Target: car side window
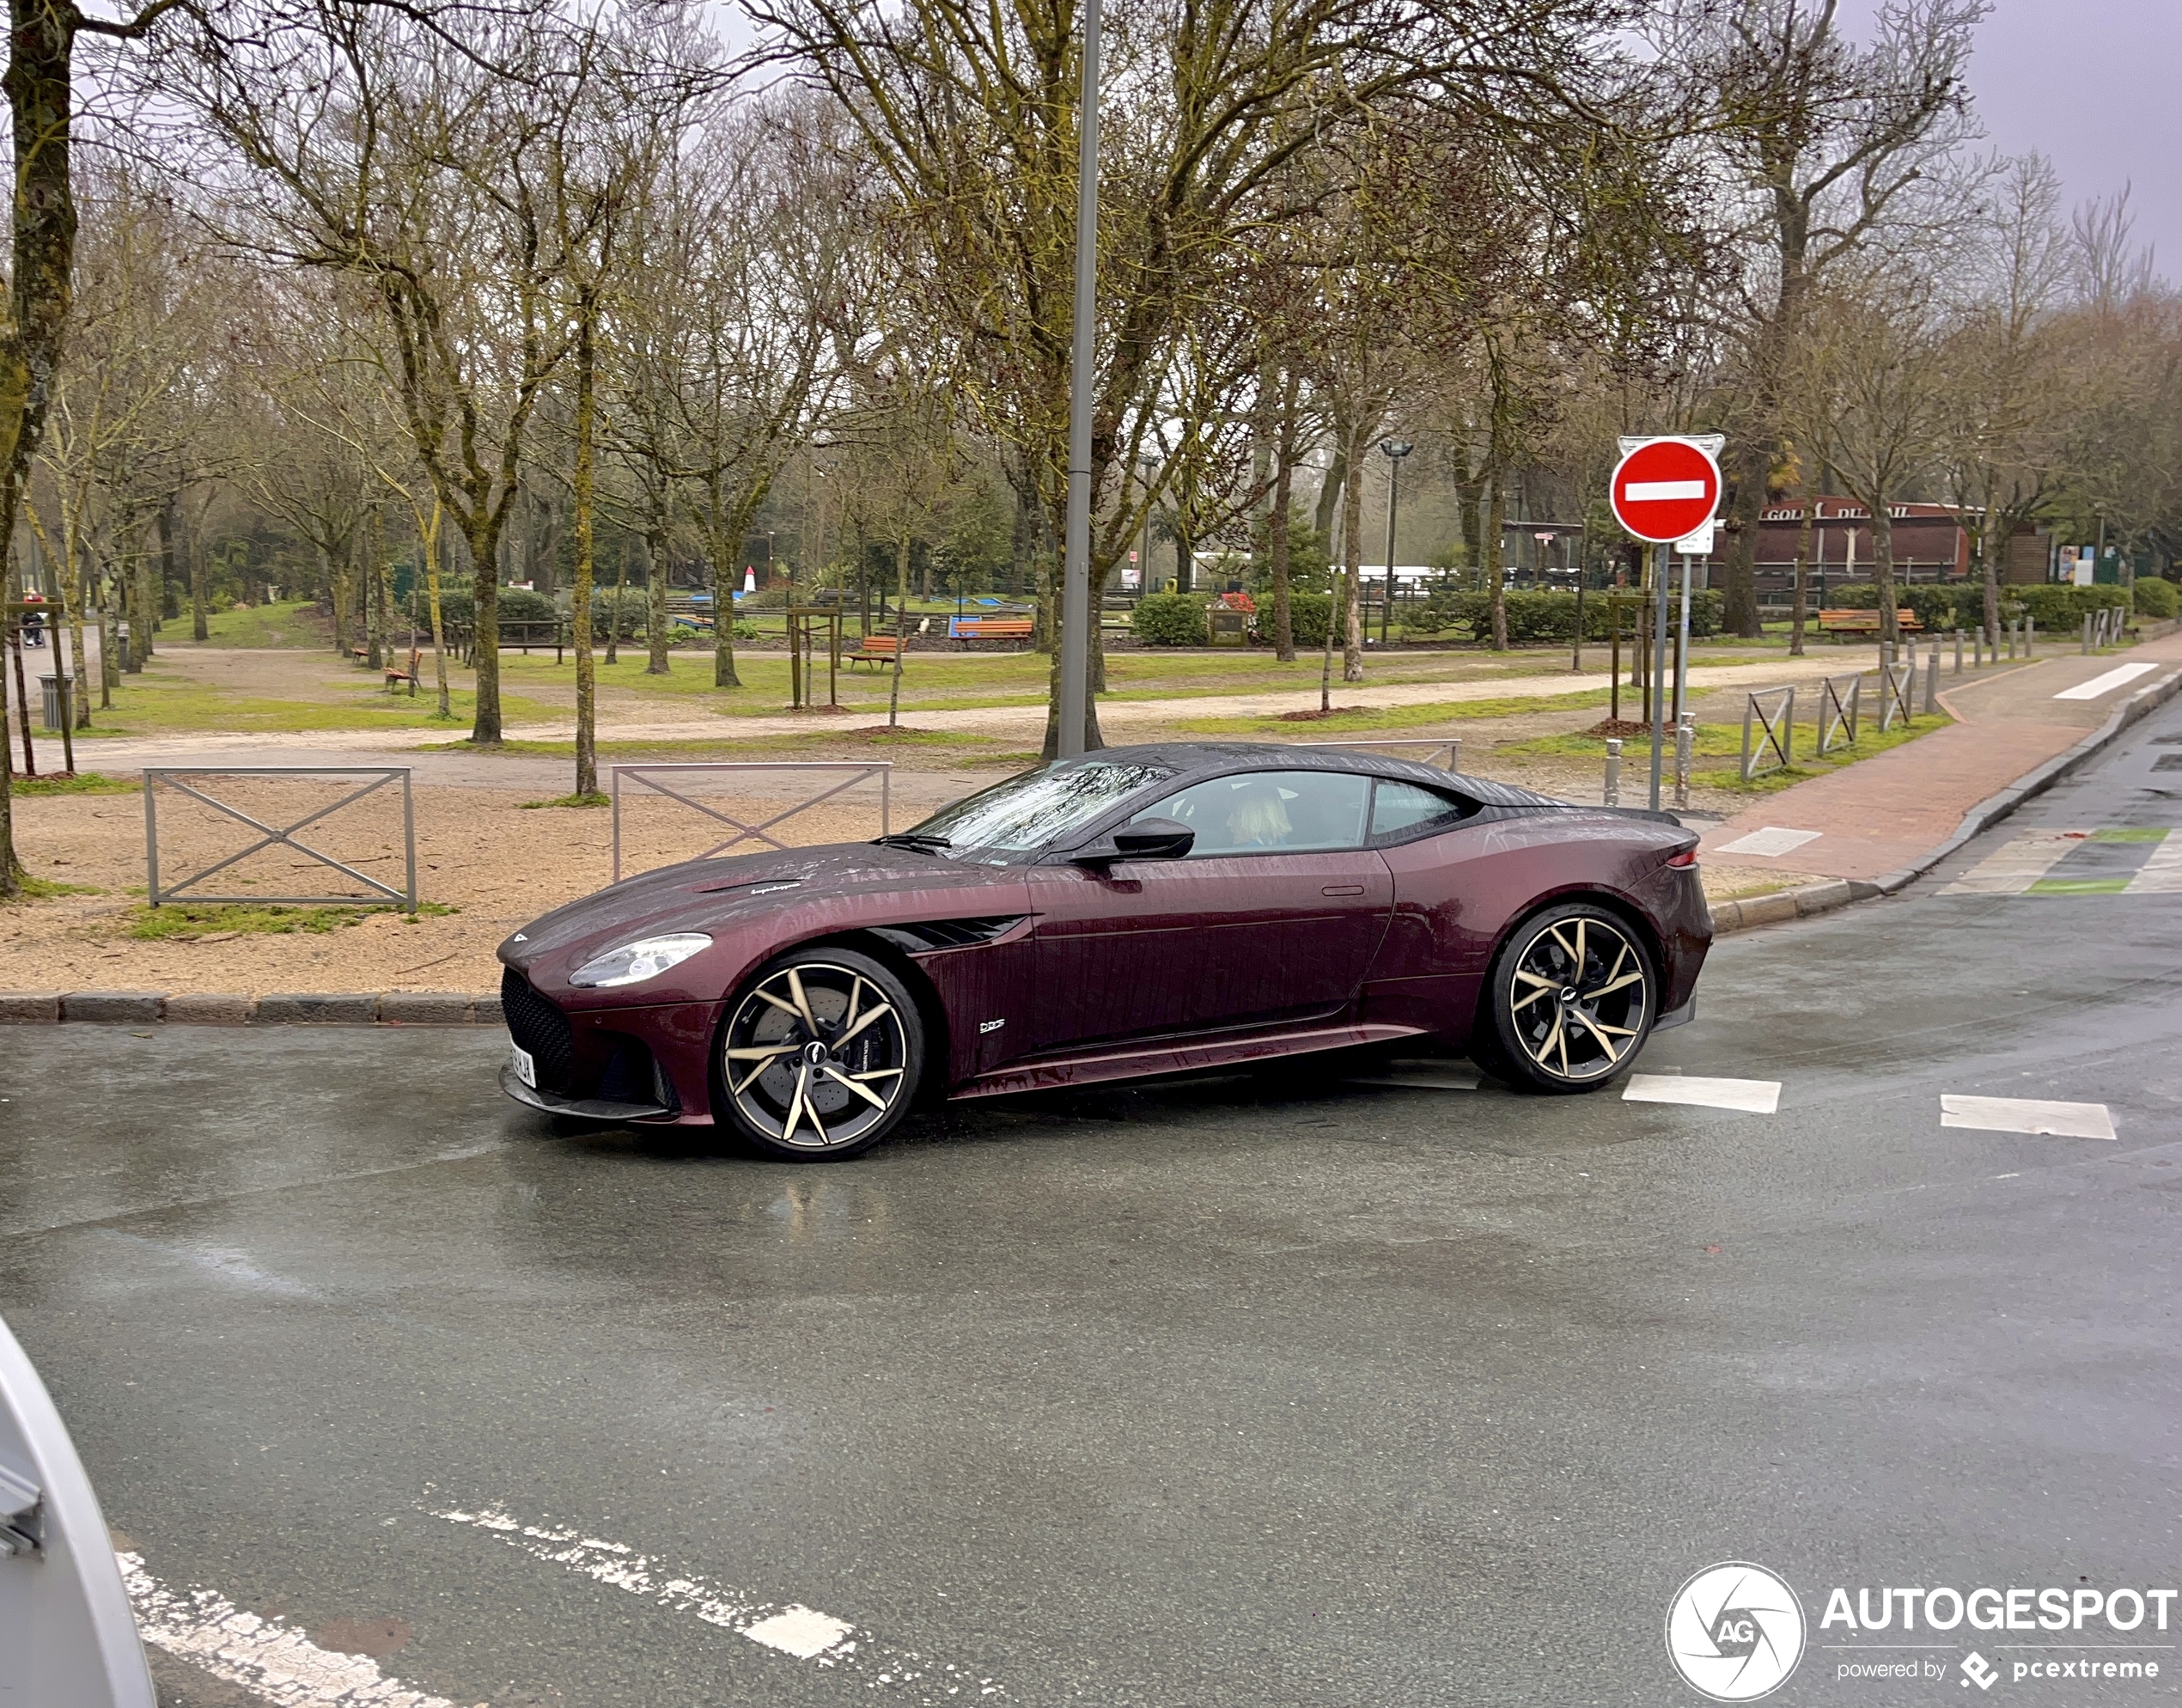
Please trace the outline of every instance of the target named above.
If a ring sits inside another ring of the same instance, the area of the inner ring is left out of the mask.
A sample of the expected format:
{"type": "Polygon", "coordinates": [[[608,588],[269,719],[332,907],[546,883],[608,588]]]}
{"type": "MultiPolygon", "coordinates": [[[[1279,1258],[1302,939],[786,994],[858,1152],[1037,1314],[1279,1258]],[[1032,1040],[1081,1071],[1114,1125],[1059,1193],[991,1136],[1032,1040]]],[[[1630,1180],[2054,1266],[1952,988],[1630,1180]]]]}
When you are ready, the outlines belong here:
{"type": "Polygon", "coordinates": [[[1456,823],[1471,811],[1467,804],[1429,789],[1404,782],[1380,779],[1375,785],[1371,820],[1371,835],[1374,843],[1401,839],[1456,823]]]}
{"type": "Polygon", "coordinates": [[[1194,784],[1147,808],[1137,817],[1170,819],[1189,827],[1197,834],[1190,858],[1279,851],[1322,851],[1362,847],[1370,778],[1353,773],[1298,771],[1249,772],[1194,784]]]}

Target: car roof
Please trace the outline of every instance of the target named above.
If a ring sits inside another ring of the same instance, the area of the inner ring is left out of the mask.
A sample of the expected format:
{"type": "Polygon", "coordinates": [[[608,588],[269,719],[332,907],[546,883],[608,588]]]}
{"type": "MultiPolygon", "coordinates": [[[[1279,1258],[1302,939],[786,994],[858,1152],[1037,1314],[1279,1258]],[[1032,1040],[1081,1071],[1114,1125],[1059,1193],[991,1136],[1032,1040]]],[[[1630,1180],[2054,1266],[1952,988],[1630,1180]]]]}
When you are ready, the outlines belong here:
{"type": "Polygon", "coordinates": [[[1510,784],[1454,772],[1393,755],[1332,744],[1228,742],[1158,743],[1110,747],[1083,755],[1076,763],[1145,764],[1171,768],[1180,777],[1220,774],[1246,769],[1310,769],[1369,775],[1453,790],[1482,804],[1509,807],[1570,805],[1551,796],[1510,784]]]}

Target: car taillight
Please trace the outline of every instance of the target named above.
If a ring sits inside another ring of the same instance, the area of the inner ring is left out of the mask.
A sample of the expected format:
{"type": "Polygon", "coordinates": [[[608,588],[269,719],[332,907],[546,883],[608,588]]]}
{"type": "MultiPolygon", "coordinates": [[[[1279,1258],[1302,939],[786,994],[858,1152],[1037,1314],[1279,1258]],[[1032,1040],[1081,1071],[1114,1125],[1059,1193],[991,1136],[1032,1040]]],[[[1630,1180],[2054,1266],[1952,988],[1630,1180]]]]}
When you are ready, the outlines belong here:
{"type": "Polygon", "coordinates": [[[1671,857],[1666,863],[1669,868],[1685,869],[1694,867],[1697,863],[1697,850],[1693,847],[1681,851],[1671,857]]]}

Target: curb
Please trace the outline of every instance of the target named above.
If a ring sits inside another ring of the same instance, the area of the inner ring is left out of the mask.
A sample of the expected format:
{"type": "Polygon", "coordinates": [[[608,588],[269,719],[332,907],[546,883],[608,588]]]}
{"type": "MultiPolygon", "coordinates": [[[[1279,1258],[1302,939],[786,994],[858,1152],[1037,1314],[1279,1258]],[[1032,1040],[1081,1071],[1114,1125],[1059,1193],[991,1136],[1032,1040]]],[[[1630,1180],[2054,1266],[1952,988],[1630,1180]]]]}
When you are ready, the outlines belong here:
{"type": "Polygon", "coordinates": [[[76,1023],[242,1025],[497,1026],[503,1018],[498,993],[475,995],[455,992],[271,993],[254,997],[245,994],[127,991],[80,991],[73,992],[0,992],[0,1025],[76,1023]]]}
{"type": "Polygon", "coordinates": [[[2095,732],[1971,808],[1947,839],[1909,866],[1873,880],[1831,880],[1742,901],[1724,901],[1712,911],[1716,936],[1828,912],[1856,901],[1896,894],[1974,839],[2060,782],[2112,745],[2128,728],[2182,692],[2182,670],[2177,670],[2130,695],[2095,732]]]}

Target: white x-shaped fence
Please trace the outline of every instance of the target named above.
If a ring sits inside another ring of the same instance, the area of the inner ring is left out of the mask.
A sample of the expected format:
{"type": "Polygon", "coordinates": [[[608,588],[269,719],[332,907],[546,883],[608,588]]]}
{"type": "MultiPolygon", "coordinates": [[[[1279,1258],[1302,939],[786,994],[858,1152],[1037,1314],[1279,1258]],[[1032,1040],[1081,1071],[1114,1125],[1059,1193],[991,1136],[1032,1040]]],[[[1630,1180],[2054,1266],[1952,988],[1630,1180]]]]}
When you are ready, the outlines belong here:
{"type": "Polygon", "coordinates": [[[153,906],[181,900],[210,904],[264,904],[321,906],[389,901],[414,914],[418,905],[411,768],[365,766],[284,767],[209,766],[205,767],[147,767],[143,772],[149,902],[153,906]],[[399,889],[297,839],[297,833],[397,780],[401,787],[405,884],[399,889]],[[191,798],[259,833],[258,841],[175,881],[162,882],[158,800],[162,787],[191,798]],[[204,881],[264,849],[283,848],[338,871],[365,888],[366,894],[348,893],[329,895],[216,894],[202,889],[204,881]],[[333,802],[283,826],[271,824],[182,778],[253,777],[291,779],[347,777],[371,778],[333,802]]]}

